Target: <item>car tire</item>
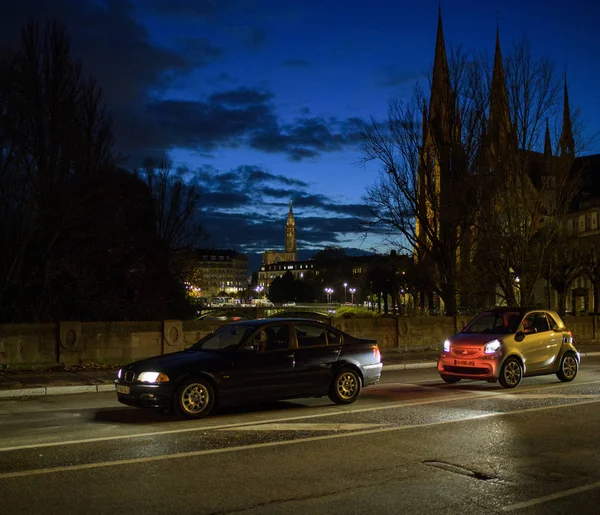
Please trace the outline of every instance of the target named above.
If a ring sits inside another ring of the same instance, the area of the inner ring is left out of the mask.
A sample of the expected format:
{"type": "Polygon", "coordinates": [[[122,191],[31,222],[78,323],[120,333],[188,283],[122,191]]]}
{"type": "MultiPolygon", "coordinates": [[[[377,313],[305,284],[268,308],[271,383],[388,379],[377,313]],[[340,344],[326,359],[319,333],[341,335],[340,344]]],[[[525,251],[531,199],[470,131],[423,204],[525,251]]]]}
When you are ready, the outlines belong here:
{"type": "Polygon", "coordinates": [[[212,410],[215,404],[215,396],[214,389],[210,381],[205,378],[198,377],[188,379],[182,382],[178,387],[175,394],[174,402],[175,410],[179,416],[187,418],[201,418],[207,416],[212,410]]]}
{"type": "Polygon", "coordinates": [[[458,382],[462,379],[461,378],[452,376],[444,375],[440,375],[441,379],[445,382],[449,384],[453,384],[458,382]]]}
{"type": "Polygon", "coordinates": [[[560,364],[559,370],[556,374],[559,380],[563,382],[568,382],[572,381],[576,377],[578,370],[578,363],[575,355],[571,352],[567,352],[562,358],[560,364]]]}
{"type": "Polygon", "coordinates": [[[361,379],[359,374],[355,370],[348,368],[344,368],[337,372],[330,387],[329,397],[331,401],[337,404],[349,404],[355,402],[360,393],[361,387],[361,379]]]}
{"type": "Polygon", "coordinates": [[[510,356],[503,364],[501,368],[499,380],[500,384],[505,388],[514,388],[520,384],[523,374],[523,368],[521,362],[516,358],[510,356]]]}

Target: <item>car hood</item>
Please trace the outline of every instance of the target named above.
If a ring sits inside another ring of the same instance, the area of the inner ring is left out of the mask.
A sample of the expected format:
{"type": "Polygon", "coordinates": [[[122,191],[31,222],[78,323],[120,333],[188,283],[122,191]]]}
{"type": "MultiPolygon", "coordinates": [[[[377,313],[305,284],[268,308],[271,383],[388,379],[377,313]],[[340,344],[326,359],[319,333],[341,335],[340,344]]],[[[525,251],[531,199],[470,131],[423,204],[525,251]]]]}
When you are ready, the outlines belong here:
{"type": "Polygon", "coordinates": [[[128,370],[141,371],[166,371],[177,368],[184,365],[196,364],[205,366],[216,362],[220,362],[224,357],[223,353],[191,349],[189,350],[181,351],[139,360],[128,365],[124,368],[128,370]]]}
{"type": "Polygon", "coordinates": [[[464,333],[458,333],[449,339],[452,344],[458,344],[462,346],[482,346],[489,342],[497,339],[501,341],[508,335],[488,334],[464,333]]]}

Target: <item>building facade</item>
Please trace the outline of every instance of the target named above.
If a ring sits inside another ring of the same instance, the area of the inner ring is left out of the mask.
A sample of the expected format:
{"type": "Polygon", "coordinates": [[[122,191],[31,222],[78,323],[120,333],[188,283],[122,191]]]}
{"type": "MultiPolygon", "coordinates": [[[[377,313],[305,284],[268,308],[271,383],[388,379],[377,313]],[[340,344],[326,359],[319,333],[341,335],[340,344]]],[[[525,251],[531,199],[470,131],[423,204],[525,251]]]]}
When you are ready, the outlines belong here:
{"type": "Polygon", "coordinates": [[[245,297],[248,289],[248,259],[246,255],[232,250],[199,249],[194,252],[191,277],[186,285],[191,296],[204,300],[218,296],[223,293],[235,298],[245,297]]]}

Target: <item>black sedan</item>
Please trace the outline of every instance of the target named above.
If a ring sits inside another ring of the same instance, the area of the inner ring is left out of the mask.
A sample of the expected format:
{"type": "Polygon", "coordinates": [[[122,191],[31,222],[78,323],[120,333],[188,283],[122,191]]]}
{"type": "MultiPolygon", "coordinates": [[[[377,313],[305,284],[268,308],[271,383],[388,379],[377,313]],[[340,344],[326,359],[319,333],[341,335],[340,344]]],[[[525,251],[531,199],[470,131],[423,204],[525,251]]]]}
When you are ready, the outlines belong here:
{"type": "Polygon", "coordinates": [[[331,326],[315,320],[293,318],[280,318],[243,321],[222,326],[186,350],[133,362],[119,370],[116,385],[118,400],[127,405],[155,408],[165,412],[173,410],[181,416],[195,418],[206,416],[218,405],[256,401],[328,396],[336,404],[349,404],[356,400],[362,387],[379,382],[382,368],[380,352],[376,340],[354,337],[331,326]]]}

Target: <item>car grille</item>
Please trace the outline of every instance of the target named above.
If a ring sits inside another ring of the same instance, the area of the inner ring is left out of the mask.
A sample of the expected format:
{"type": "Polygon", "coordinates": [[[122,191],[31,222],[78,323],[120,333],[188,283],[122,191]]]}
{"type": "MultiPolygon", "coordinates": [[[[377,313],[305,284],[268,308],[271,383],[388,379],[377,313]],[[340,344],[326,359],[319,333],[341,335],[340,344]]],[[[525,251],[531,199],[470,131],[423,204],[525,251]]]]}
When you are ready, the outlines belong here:
{"type": "Polygon", "coordinates": [[[133,382],[135,378],[135,374],[133,371],[129,370],[125,371],[124,371],[122,379],[121,378],[122,382],[131,383],[133,382]]]}
{"type": "Polygon", "coordinates": [[[487,368],[479,367],[472,367],[450,366],[444,366],[444,370],[448,372],[467,375],[486,375],[491,371],[487,368]]]}
{"type": "Polygon", "coordinates": [[[482,352],[481,348],[477,347],[463,347],[452,345],[452,354],[454,357],[466,359],[464,358],[475,358],[479,356],[482,352]]]}

